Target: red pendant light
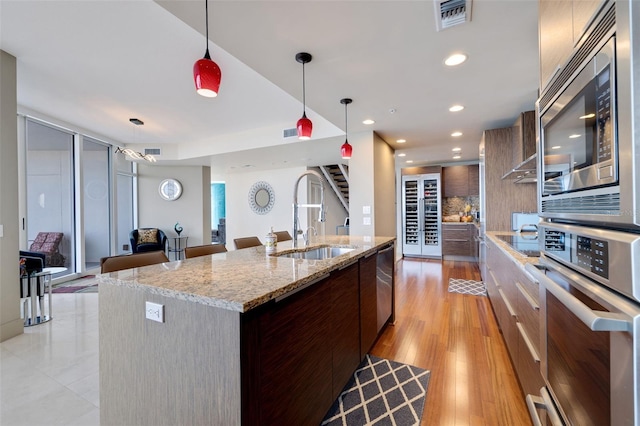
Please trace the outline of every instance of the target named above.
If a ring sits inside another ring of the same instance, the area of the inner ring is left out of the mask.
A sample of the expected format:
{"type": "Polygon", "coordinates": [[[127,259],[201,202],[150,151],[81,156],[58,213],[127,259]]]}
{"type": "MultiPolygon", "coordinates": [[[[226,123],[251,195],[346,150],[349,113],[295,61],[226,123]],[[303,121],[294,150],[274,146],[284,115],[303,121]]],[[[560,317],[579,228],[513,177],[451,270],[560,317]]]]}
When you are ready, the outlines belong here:
{"type": "Polygon", "coordinates": [[[305,71],[304,65],[312,60],[312,55],[308,53],[304,52],[299,52],[295,57],[296,61],[302,64],[303,95],[303,113],[302,117],[298,120],[297,124],[297,128],[298,138],[301,140],[307,140],[311,138],[312,130],[312,122],[308,119],[306,115],[305,80],[305,71]]]}
{"type": "Polygon", "coordinates": [[[208,33],[209,28],[208,21],[208,0],[205,0],[206,30],[206,49],[204,57],[196,61],[193,67],[193,73],[196,90],[198,94],[207,97],[216,97],[218,94],[219,88],[221,81],[221,71],[219,67],[215,62],[211,60],[208,47],[209,38],[208,33]]]}
{"type": "Polygon", "coordinates": [[[343,159],[350,159],[352,155],[352,149],[353,151],[352,145],[349,144],[348,139],[348,123],[347,108],[348,104],[352,103],[352,99],[348,98],[344,98],[340,100],[341,104],[345,105],[345,141],[341,148],[341,155],[343,159]]]}

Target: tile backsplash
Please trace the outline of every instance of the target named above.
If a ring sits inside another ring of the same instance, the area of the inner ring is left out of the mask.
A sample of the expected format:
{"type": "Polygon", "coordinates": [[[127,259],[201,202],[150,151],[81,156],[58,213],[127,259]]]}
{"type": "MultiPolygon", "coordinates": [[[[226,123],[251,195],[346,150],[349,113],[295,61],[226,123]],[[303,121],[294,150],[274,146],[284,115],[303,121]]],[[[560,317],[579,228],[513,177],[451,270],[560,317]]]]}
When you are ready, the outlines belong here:
{"type": "Polygon", "coordinates": [[[472,209],[471,212],[474,213],[478,211],[480,203],[479,196],[469,196],[467,197],[444,197],[442,200],[442,207],[443,217],[451,215],[459,214],[459,212],[464,212],[465,205],[470,204],[472,209]]]}

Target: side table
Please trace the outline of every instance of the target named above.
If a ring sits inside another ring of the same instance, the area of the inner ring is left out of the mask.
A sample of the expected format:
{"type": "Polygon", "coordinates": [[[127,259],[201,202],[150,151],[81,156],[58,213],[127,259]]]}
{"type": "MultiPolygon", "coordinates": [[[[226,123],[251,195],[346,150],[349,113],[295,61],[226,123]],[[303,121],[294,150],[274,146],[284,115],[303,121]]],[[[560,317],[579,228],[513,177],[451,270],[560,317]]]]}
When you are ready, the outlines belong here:
{"type": "Polygon", "coordinates": [[[48,267],[39,272],[34,273],[29,276],[20,277],[21,285],[28,284],[29,291],[29,295],[23,303],[24,323],[25,327],[41,324],[52,320],[52,275],[66,271],[68,268],[60,267],[48,267]],[[47,308],[45,311],[44,295],[48,298],[47,308]]]}
{"type": "Polygon", "coordinates": [[[188,237],[186,236],[180,236],[176,237],[169,237],[173,242],[173,246],[170,245],[168,249],[169,253],[174,252],[174,260],[182,260],[184,256],[184,250],[187,245],[188,237]]]}

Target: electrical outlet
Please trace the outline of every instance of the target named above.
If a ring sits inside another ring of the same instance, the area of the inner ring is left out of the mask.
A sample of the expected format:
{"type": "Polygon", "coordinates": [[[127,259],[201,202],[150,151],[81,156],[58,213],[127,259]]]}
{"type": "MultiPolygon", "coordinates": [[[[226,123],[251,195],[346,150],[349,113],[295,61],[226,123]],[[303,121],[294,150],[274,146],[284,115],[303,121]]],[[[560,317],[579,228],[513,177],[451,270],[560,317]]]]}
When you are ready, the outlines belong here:
{"type": "Polygon", "coordinates": [[[124,250],[122,251],[127,251],[129,250],[129,246],[128,244],[124,244],[122,249],[124,250]]]}
{"type": "Polygon", "coordinates": [[[152,302],[146,301],[145,306],[145,315],[146,319],[158,322],[164,323],[164,305],[158,304],[152,302]]]}
{"type": "Polygon", "coordinates": [[[362,211],[363,209],[363,215],[367,215],[371,214],[371,206],[363,206],[362,211]]]}
{"type": "Polygon", "coordinates": [[[366,216],[364,217],[363,218],[363,225],[371,225],[371,217],[366,216]]]}

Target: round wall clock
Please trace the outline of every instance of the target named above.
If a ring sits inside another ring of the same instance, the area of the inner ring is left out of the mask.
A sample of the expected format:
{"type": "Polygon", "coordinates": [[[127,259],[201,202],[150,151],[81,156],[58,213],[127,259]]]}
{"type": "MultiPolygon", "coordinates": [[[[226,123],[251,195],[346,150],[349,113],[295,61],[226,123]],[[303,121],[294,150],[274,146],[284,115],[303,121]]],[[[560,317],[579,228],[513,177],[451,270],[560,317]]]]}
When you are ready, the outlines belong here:
{"type": "Polygon", "coordinates": [[[159,186],[158,190],[161,197],[165,200],[169,201],[173,201],[177,199],[181,196],[182,192],[182,186],[180,182],[175,179],[170,178],[162,181],[159,186]]]}
{"type": "Polygon", "coordinates": [[[249,204],[252,210],[257,214],[263,215],[269,212],[272,208],[275,202],[275,194],[273,188],[266,182],[260,181],[253,184],[249,192],[248,199],[249,204]]]}

